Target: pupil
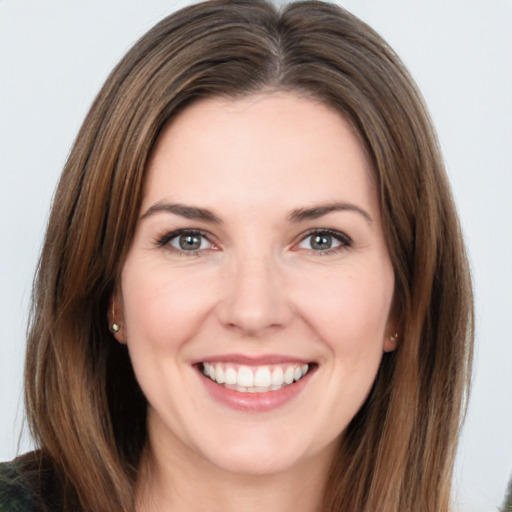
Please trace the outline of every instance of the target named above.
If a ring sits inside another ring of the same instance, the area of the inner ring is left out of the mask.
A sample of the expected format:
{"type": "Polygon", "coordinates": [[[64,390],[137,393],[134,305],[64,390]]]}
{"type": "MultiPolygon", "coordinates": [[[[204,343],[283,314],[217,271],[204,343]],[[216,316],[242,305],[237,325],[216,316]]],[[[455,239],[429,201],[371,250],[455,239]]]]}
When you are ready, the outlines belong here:
{"type": "Polygon", "coordinates": [[[195,235],[182,235],[179,240],[180,248],[184,250],[196,250],[200,248],[201,242],[199,237],[195,235]]]}
{"type": "Polygon", "coordinates": [[[325,250],[330,248],[332,244],[332,238],[331,236],[321,235],[316,235],[312,237],[311,245],[313,249],[320,250],[325,250]]]}

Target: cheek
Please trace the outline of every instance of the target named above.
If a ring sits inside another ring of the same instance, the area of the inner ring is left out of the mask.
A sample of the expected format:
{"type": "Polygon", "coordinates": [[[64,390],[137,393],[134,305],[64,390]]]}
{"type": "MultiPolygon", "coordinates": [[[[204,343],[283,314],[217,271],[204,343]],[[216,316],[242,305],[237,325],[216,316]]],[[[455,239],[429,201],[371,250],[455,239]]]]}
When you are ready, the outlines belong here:
{"type": "Polygon", "coordinates": [[[208,291],[213,285],[212,281],[207,276],[199,283],[196,277],[188,277],[186,273],[171,273],[168,268],[140,266],[143,271],[127,263],[122,278],[123,307],[127,338],[130,344],[141,343],[159,348],[174,346],[192,337],[201,323],[201,318],[207,314],[210,304],[208,291]]]}
{"type": "Polygon", "coordinates": [[[303,315],[318,334],[331,348],[335,355],[346,356],[345,352],[357,354],[370,350],[381,349],[385,337],[388,318],[393,294],[394,282],[392,271],[379,273],[374,277],[371,272],[359,272],[332,273],[328,279],[323,280],[311,281],[307,287],[308,293],[302,293],[300,301],[303,315]]]}
{"type": "Polygon", "coordinates": [[[324,399],[319,408],[319,417],[330,417],[330,432],[333,437],[343,431],[363,404],[373,384],[382,358],[389,314],[393,295],[394,280],[392,271],[379,273],[359,272],[338,274],[332,273],[330,280],[312,281],[308,287],[309,293],[301,296],[301,311],[317,341],[328,349],[329,354],[323,362],[328,378],[324,399]]]}

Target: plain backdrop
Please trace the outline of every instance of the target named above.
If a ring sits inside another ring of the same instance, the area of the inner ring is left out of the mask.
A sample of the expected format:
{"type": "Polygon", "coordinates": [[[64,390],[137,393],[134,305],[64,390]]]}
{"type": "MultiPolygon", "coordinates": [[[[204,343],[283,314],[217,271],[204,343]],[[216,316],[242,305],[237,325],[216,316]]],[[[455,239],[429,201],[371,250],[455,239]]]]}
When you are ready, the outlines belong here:
{"type": "MultiPolygon", "coordinates": [[[[339,0],[341,4],[375,28],[395,48],[417,80],[429,106],[438,131],[470,253],[475,286],[477,317],[475,372],[471,398],[457,461],[455,483],[458,510],[465,512],[492,512],[502,504],[506,483],[512,471],[512,338],[510,324],[512,316],[512,192],[512,0],[339,0]]],[[[52,195],[70,147],[86,111],[109,71],[123,54],[149,28],[167,14],[190,2],[167,0],[0,0],[0,413],[0,460],[7,460],[31,447],[26,432],[18,443],[23,418],[22,383],[25,329],[32,281],[52,195]]]]}

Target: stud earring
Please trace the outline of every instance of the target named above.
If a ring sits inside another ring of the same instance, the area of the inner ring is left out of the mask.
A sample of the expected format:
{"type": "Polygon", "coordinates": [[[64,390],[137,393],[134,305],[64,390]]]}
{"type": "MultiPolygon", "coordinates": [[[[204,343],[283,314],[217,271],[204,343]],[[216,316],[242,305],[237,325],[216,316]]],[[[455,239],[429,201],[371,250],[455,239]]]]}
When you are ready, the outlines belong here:
{"type": "Polygon", "coordinates": [[[394,333],[389,337],[391,342],[396,343],[398,340],[399,336],[397,332],[394,333]]]}
{"type": "Polygon", "coordinates": [[[115,334],[115,333],[119,332],[120,328],[120,325],[115,322],[115,304],[113,300],[112,305],[112,316],[113,322],[110,328],[111,332],[115,334]]]}

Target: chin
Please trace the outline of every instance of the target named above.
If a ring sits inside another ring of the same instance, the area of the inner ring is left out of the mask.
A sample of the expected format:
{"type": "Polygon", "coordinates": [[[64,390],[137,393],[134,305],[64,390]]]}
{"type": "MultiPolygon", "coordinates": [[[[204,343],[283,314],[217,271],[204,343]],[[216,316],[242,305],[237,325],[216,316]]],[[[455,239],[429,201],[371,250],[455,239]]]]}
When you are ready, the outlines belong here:
{"type": "Polygon", "coordinates": [[[256,447],[242,447],[238,450],[229,449],[221,454],[212,454],[207,457],[216,467],[226,472],[239,475],[254,476],[258,476],[273,475],[285,472],[297,466],[301,462],[302,458],[299,454],[289,454],[278,449],[270,449],[258,446],[256,447]]]}
{"type": "Polygon", "coordinates": [[[226,442],[210,444],[202,450],[202,457],[208,460],[215,466],[224,471],[240,475],[257,476],[272,475],[309,467],[309,462],[313,459],[326,457],[331,460],[337,443],[336,441],[326,446],[315,446],[314,442],[309,442],[300,436],[294,437],[290,430],[285,430],[276,435],[276,432],[266,432],[256,431],[251,434],[237,435],[228,435],[224,438],[226,442]]]}

